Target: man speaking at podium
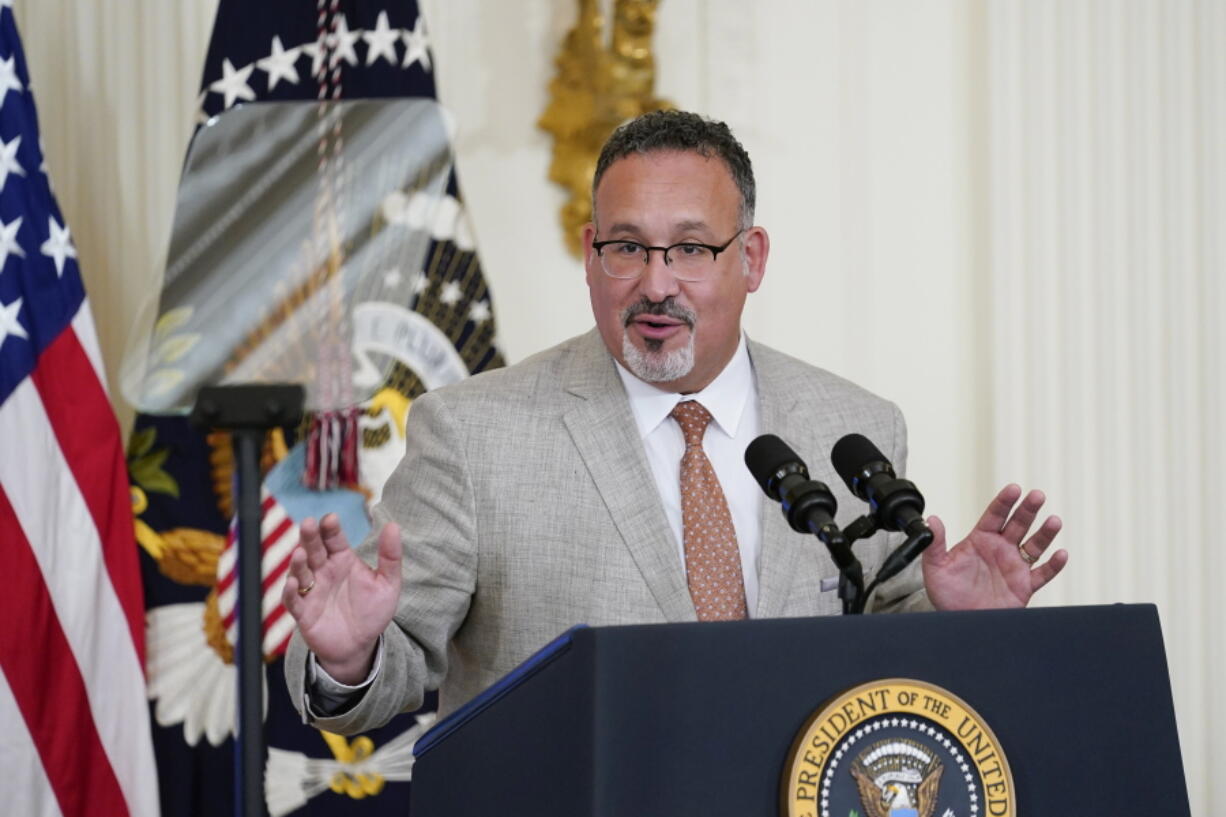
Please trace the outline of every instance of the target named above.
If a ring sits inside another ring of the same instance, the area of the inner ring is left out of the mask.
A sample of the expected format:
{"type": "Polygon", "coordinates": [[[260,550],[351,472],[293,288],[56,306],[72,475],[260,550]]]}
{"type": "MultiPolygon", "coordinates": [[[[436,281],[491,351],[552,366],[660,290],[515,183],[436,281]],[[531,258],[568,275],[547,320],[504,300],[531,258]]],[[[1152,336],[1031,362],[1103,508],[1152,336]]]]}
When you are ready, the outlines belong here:
{"type": "MultiPolygon", "coordinates": [[[[332,515],[303,523],[283,602],[299,624],[285,661],[291,696],[309,721],[331,732],[365,731],[419,706],[425,690],[439,688],[441,713],[452,711],[575,623],[595,625],[824,615],[838,612],[837,569],[819,541],[796,534],[764,498],[742,461],[747,444],[761,433],[775,433],[809,456],[814,476],[835,490],[845,524],[859,505],[826,464],[833,443],[851,431],[867,435],[901,471],[906,457],[905,427],[897,407],[836,376],[746,339],[739,324],[746,297],[764,282],[769,235],[754,223],[755,184],[749,156],[725,125],[687,112],[649,113],[618,128],[602,150],[593,181],[593,222],[584,228],[585,268],[596,329],[513,365],[420,396],[410,414],[407,451],[374,513],[380,530],[355,553],[332,515]]],[[[1027,538],[1044,498],[1011,485],[999,491],[969,536],[948,550],[942,523],[930,517],[934,541],[919,561],[879,588],[870,603],[873,610],[1021,607],[1068,562],[1064,550],[1039,563],[1061,524],[1052,516],[1027,538]]],[[[870,577],[900,540],[880,533],[856,546],[870,577]]]]}

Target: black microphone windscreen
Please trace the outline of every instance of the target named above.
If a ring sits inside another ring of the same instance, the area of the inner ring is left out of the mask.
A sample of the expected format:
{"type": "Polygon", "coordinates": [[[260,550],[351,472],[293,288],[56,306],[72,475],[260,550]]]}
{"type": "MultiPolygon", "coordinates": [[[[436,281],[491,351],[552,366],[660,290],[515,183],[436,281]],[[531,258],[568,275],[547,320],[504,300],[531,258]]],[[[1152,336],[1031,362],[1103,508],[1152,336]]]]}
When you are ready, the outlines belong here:
{"type": "Polygon", "coordinates": [[[857,493],[853,484],[855,479],[868,464],[876,462],[889,463],[887,459],[869,439],[858,433],[844,435],[833,447],[831,457],[833,467],[852,492],[857,493]]]}
{"type": "Polygon", "coordinates": [[[772,434],[765,434],[758,437],[747,446],[745,453],[745,462],[751,473],[768,496],[779,499],[771,493],[770,480],[780,468],[791,463],[799,463],[803,469],[804,464],[796,453],[780,438],[772,434]]]}

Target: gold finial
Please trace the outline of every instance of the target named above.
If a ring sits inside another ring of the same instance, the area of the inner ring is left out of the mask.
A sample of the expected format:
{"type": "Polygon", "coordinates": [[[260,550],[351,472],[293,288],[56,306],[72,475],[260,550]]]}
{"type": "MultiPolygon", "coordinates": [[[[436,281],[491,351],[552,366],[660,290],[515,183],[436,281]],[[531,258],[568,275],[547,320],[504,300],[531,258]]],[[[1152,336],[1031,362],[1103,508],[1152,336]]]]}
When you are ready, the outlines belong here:
{"type": "Polygon", "coordinates": [[[590,186],[601,147],[615,128],[623,122],[644,113],[673,107],[671,103],[654,95],[655,63],[650,44],[659,0],[615,0],[611,42],[606,46],[604,34],[605,22],[597,0],[579,0],[579,19],[568,33],[556,61],[557,72],[550,84],[551,102],[537,124],[554,136],[554,150],[548,178],[566,189],[570,196],[561,209],[560,217],[567,245],[572,254],[581,258],[580,230],[591,218],[590,186]]]}

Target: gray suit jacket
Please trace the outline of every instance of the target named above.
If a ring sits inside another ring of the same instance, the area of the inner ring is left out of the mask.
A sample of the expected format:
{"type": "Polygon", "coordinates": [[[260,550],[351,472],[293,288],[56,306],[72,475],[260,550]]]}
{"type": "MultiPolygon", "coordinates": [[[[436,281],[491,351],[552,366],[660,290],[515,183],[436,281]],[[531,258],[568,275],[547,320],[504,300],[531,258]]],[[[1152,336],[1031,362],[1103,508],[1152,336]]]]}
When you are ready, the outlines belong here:
{"type": "MultiPolygon", "coordinates": [[[[388,482],[374,515],[376,530],[391,519],[402,525],[404,587],[395,619],[384,634],[384,665],[359,705],[340,716],[314,719],[319,728],[346,734],[372,728],[418,706],[426,689],[439,688],[441,712],[454,710],[573,624],[603,625],[696,620],[679,551],[663,510],[622,383],[595,329],[511,367],[487,373],[419,397],[409,413],[407,454],[388,482]]],[[[906,456],[905,426],[897,407],[834,375],[751,341],[748,346],[759,391],[761,429],[786,439],[839,498],[841,525],[863,512],[864,505],[849,494],[829,465],[829,452],[840,436],[856,430],[874,440],[901,472],[906,456]]],[[[765,501],[761,516],[760,591],[754,618],[838,614],[841,608],[836,592],[820,590],[821,579],[838,575],[821,542],[792,531],[775,503],[765,501]]],[[[876,608],[927,607],[918,569],[909,569],[876,593],[876,608]]],[[[302,708],[306,649],[296,632],[285,660],[291,697],[302,708]]],[[[870,578],[895,541],[880,535],[855,546],[870,578]]],[[[362,557],[374,563],[374,537],[362,545],[362,557]]]]}

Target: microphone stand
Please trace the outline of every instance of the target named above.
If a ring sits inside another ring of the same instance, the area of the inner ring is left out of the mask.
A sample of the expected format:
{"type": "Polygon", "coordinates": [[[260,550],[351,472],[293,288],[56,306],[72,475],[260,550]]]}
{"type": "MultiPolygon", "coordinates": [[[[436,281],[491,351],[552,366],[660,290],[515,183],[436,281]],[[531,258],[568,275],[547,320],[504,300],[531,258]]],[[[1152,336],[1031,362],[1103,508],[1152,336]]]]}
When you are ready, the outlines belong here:
{"type": "Polygon", "coordinates": [[[850,545],[853,540],[847,539],[844,533],[835,528],[832,532],[825,529],[814,532],[826,545],[840,572],[838,593],[841,600],[844,615],[859,613],[864,607],[865,590],[862,566],[852,553],[850,545]]]}
{"type": "MultiPolygon", "coordinates": [[[[844,528],[843,533],[849,546],[855,542],[870,537],[882,528],[872,515],[863,515],[844,528]]],[[[856,607],[849,612],[852,614],[863,614],[868,599],[881,583],[891,578],[910,562],[910,558],[883,576],[879,568],[878,574],[858,598],[856,607]]],[[[925,528],[908,537],[895,551],[893,555],[906,551],[917,555],[932,541],[933,535],[929,529],[925,528]]],[[[844,614],[848,613],[845,600],[844,614]]],[[[842,578],[839,589],[842,596],[842,578]]]]}
{"type": "MultiPolygon", "coordinates": [[[[844,528],[843,533],[849,547],[857,541],[870,537],[878,531],[879,527],[875,519],[869,515],[865,515],[858,518],[844,528]]],[[[878,582],[874,579],[865,591],[861,583],[862,592],[857,595],[852,606],[848,606],[845,599],[844,603],[844,614],[858,615],[863,614],[869,595],[876,589],[878,582]]],[[[840,595],[842,595],[842,585],[843,579],[841,575],[840,582],[840,595]]]]}

